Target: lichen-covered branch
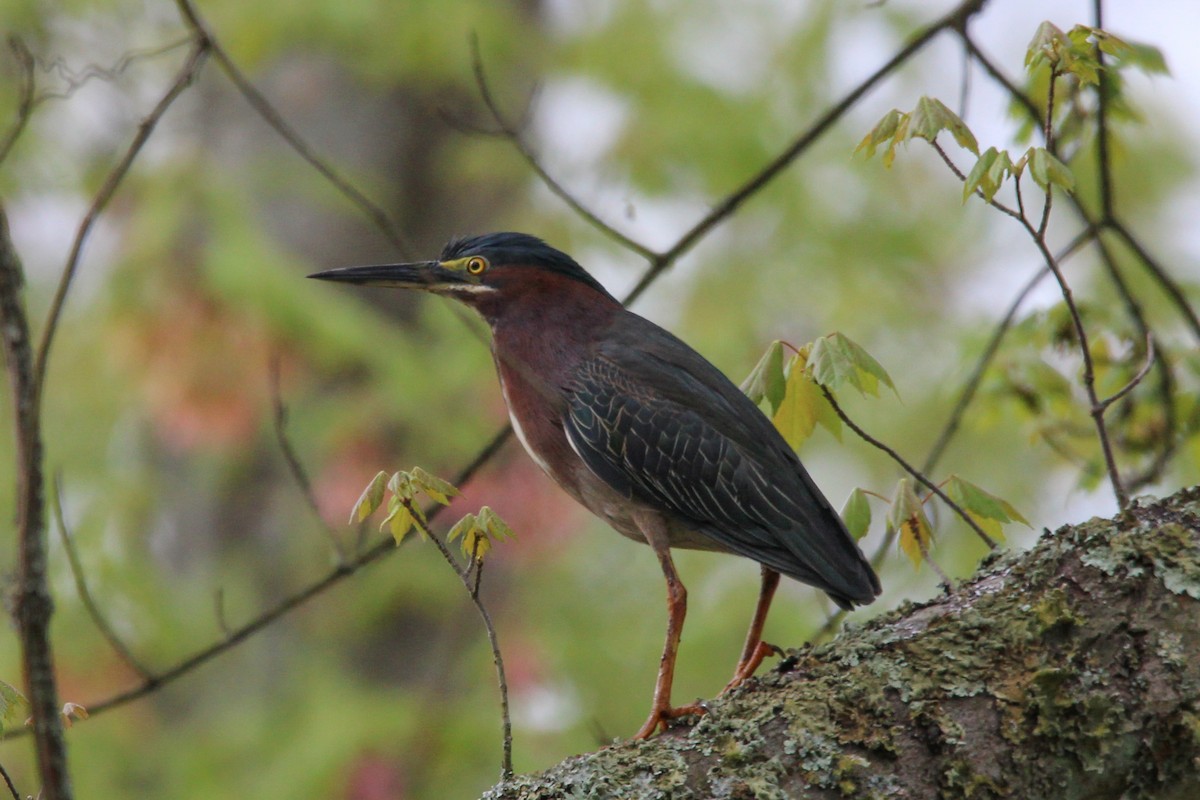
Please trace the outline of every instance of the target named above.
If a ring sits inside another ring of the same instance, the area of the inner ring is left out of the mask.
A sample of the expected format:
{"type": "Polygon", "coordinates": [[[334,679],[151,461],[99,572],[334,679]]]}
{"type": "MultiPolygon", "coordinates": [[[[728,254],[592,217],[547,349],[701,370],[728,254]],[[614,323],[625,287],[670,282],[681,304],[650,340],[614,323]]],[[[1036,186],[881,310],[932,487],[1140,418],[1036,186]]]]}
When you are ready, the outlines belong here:
{"type": "Polygon", "coordinates": [[[1200,797],[1200,586],[1200,488],[1188,489],[1165,501],[1137,504],[1116,520],[1098,519],[1046,533],[1030,552],[992,555],[973,578],[953,592],[921,604],[910,604],[843,633],[830,644],[793,651],[777,669],[710,704],[710,712],[693,727],[681,727],[646,742],[624,742],[592,754],[572,758],[543,774],[519,777],[486,793],[491,800],[536,800],[553,797],[636,798],[1079,798],[1200,797]]]}

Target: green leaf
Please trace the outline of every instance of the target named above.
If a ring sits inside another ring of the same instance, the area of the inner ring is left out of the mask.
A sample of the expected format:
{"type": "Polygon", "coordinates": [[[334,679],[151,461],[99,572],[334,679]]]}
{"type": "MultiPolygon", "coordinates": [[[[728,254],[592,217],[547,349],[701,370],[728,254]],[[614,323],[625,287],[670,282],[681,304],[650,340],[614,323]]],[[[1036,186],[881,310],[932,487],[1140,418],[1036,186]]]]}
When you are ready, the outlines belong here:
{"type": "Polygon", "coordinates": [[[14,687],[4,681],[0,681],[0,733],[22,720],[28,712],[28,703],[22,694],[14,687]]]}
{"type": "MultiPolygon", "coordinates": [[[[890,142],[888,150],[893,151],[897,141],[895,137],[902,122],[906,122],[908,115],[896,109],[892,109],[883,116],[880,121],[862,140],[855,149],[854,154],[864,150],[867,158],[873,157],[878,146],[884,142],[890,142]]],[[[885,157],[885,164],[890,166],[891,159],[885,157]]]]}
{"type": "MultiPolygon", "coordinates": [[[[1134,42],[1124,42],[1128,50],[1116,56],[1123,62],[1136,67],[1148,74],[1156,74],[1169,75],[1170,71],[1166,63],[1164,55],[1160,49],[1150,45],[1134,42]]],[[[1100,48],[1104,50],[1104,44],[1102,39],[1100,48]]]]}
{"type": "Polygon", "coordinates": [[[945,490],[948,497],[964,509],[973,520],[990,535],[998,539],[1004,538],[1001,526],[1007,523],[1018,522],[1030,527],[1028,522],[1010,503],[953,474],[948,481],[945,490]]]}
{"type": "Polygon", "coordinates": [[[849,532],[854,540],[859,540],[868,532],[871,520],[871,510],[866,493],[861,488],[855,488],[848,498],[841,512],[841,516],[849,532]]]}
{"type": "Polygon", "coordinates": [[[477,514],[467,514],[455,524],[447,534],[447,541],[459,540],[461,552],[468,558],[473,558],[481,561],[490,551],[494,542],[515,538],[515,534],[503,519],[488,506],[483,506],[477,514]]]}
{"type": "Polygon", "coordinates": [[[413,485],[418,488],[434,501],[442,505],[448,505],[450,497],[459,495],[459,490],[450,483],[435,476],[418,467],[414,467],[411,474],[413,485]]]}
{"type": "Polygon", "coordinates": [[[791,360],[783,398],[771,420],[792,449],[798,449],[811,434],[818,419],[819,402],[822,393],[807,373],[799,356],[791,360]]]}
{"type": "Polygon", "coordinates": [[[899,480],[887,517],[888,530],[899,532],[899,546],[913,562],[915,567],[919,567],[932,539],[932,529],[924,511],[923,505],[917,495],[911,478],[906,477],[899,480]]]}
{"type": "Polygon", "coordinates": [[[977,189],[982,193],[986,201],[991,202],[1006,177],[1015,174],[1011,160],[1007,152],[998,150],[994,147],[989,147],[979,158],[964,182],[963,199],[964,204],[977,189]]]}
{"type": "Polygon", "coordinates": [[[397,496],[393,495],[389,502],[389,512],[380,527],[381,531],[387,528],[391,535],[398,546],[413,528],[414,524],[413,516],[408,506],[397,496]]]}
{"type": "Polygon", "coordinates": [[[977,155],[979,154],[978,145],[976,138],[962,119],[939,100],[926,96],[922,96],[911,114],[907,134],[909,138],[920,137],[932,143],[941,131],[949,131],[960,146],[977,155]]]}
{"type": "Polygon", "coordinates": [[[885,369],[860,346],[842,334],[836,332],[816,339],[811,345],[807,361],[807,370],[817,383],[835,391],[847,382],[864,394],[877,395],[879,381],[896,392],[895,386],[885,369]]]}
{"type": "Polygon", "coordinates": [[[483,506],[478,515],[478,523],[487,533],[489,537],[496,541],[515,539],[515,534],[507,523],[493,510],[487,506],[483,506]]]}
{"type": "Polygon", "coordinates": [[[479,527],[476,515],[469,512],[453,525],[447,534],[447,541],[452,542],[461,538],[460,546],[464,554],[469,555],[471,550],[467,547],[468,540],[473,541],[478,534],[479,527]]]}
{"type": "Polygon", "coordinates": [[[740,388],[755,405],[760,405],[765,398],[771,413],[775,412],[785,395],[785,380],[783,364],[783,343],[779,340],[774,340],[742,384],[740,388]]]}
{"type": "Polygon", "coordinates": [[[1056,65],[1060,58],[1060,51],[1066,39],[1062,30],[1048,21],[1044,21],[1039,26],[1027,48],[1025,63],[1027,69],[1032,70],[1045,61],[1056,65]]]}
{"type": "Polygon", "coordinates": [[[375,475],[353,507],[350,519],[350,524],[361,522],[366,519],[378,509],[382,503],[384,493],[388,483],[388,476],[381,471],[375,475]]]}
{"type": "Polygon", "coordinates": [[[1046,189],[1052,184],[1057,185],[1069,192],[1074,190],[1074,178],[1069,168],[1043,147],[1032,147],[1028,153],[1028,163],[1031,177],[1041,188],[1046,189]]]}

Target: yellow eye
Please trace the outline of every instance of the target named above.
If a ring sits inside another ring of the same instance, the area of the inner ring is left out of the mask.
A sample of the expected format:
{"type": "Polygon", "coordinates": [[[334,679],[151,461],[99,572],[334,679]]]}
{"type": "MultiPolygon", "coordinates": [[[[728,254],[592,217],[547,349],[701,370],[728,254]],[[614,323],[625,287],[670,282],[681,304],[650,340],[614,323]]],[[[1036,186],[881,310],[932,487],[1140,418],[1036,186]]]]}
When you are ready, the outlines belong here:
{"type": "Polygon", "coordinates": [[[466,263],[466,270],[473,275],[480,275],[488,268],[488,261],[482,257],[476,256],[468,259],[466,263]]]}

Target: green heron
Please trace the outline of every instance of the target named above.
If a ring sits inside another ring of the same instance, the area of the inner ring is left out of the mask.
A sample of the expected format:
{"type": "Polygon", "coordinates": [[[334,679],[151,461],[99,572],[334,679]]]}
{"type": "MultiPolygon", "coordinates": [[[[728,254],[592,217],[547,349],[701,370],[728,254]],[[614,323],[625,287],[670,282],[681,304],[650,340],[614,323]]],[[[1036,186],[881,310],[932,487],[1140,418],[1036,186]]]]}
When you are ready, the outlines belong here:
{"type": "Polygon", "coordinates": [[[667,583],[668,625],[650,716],[635,737],[644,739],[676,717],[704,712],[701,706],[672,707],[670,697],[676,655],[686,611],[686,591],[672,562],[671,547],[741,554],[761,564],[761,591],[745,643],[727,691],[745,681],[774,648],[761,640],[764,622],[781,573],[823,591],[842,609],[872,602],[880,591],[879,580],[835,512],[769,419],[710,362],[669,332],[627,309],[572,258],[534,237],[517,233],[495,233],[450,241],[437,261],[331,269],[309,277],[349,283],[420,290],[455,298],[478,312],[491,327],[493,357],[514,431],[530,456],[563,490],[626,537],[650,545],[659,561],[667,583]]]}

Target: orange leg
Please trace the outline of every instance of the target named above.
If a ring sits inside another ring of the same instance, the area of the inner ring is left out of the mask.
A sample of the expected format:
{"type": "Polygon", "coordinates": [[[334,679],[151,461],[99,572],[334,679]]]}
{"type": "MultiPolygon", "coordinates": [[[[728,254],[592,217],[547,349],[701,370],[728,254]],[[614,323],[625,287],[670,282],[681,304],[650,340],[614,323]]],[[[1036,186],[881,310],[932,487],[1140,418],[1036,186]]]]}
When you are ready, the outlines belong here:
{"type": "Polygon", "coordinates": [[[668,594],[668,623],[666,639],[656,682],[652,709],[650,715],[639,731],[634,735],[634,739],[644,739],[654,734],[660,727],[665,730],[669,721],[682,716],[705,713],[706,709],[698,705],[672,707],[670,699],[675,663],[687,606],[686,589],[678,577],[668,548],[656,549],[666,579],[668,594]]]}
{"type": "Polygon", "coordinates": [[[779,648],[762,640],[762,633],[773,597],[780,580],[780,574],[762,565],[761,572],[761,589],[756,607],[741,655],[732,678],[722,691],[723,694],[740,685],[752,676],[767,656],[773,653],[781,653],[779,648]]]}

